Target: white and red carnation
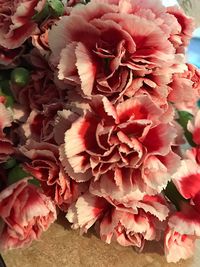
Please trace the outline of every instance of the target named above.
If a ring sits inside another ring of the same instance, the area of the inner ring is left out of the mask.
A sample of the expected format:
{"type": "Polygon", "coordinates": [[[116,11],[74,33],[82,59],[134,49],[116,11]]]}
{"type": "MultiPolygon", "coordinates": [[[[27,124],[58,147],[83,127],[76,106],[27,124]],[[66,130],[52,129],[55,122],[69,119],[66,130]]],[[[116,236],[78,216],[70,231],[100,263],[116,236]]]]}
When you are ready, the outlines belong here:
{"type": "Polygon", "coordinates": [[[37,32],[38,30],[36,22],[34,22],[33,17],[36,13],[41,11],[44,7],[46,3],[46,0],[27,0],[23,1],[13,0],[1,0],[0,3],[0,45],[4,47],[9,49],[13,49],[21,46],[32,34],[37,32]]]}
{"type": "Polygon", "coordinates": [[[6,127],[11,127],[13,119],[13,116],[11,110],[9,109],[4,105],[5,99],[4,97],[1,97],[0,102],[0,163],[5,162],[14,151],[13,145],[11,140],[6,135],[4,131],[6,127]]]}
{"type": "Polygon", "coordinates": [[[18,102],[23,106],[29,110],[31,109],[42,110],[44,105],[45,105],[57,102],[61,102],[61,94],[58,87],[56,85],[53,80],[54,79],[53,74],[50,70],[39,69],[39,70],[31,72],[31,76],[30,81],[26,87],[20,88],[16,85],[12,85],[12,90],[15,97],[18,102]]]}
{"type": "Polygon", "coordinates": [[[168,97],[168,100],[174,104],[174,105],[177,109],[187,111],[193,114],[195,114],[197,107],[196,102],[199,100],[200,96],[200,71],[194,66],[190,64],[187,64],[187,70],[183,71],[185,72],[181,74],[174,74],[173,77],[172,81],[169,86],[171,89],[171,91],[168,97]]]}
{"type": "Polygon", "coordinates": [[[69,127],[67,129],[67,124],[66,122],[62,125],[63,129],[61,132],[61,126],[58,131],[57,128],[57,121],[59,116],[57,114],[63,110],[64,104],[60,102],[56,102],[48,105],[44,105],[42,110],[41,111],[37,110],[32,110],[27,119],[25,123],[21,126],[21,130],[26,140],[27,139],[34,139],[35,141],[42,142],[47,142],[55,144],[59,139],[60,143],[64,143],[64,133],[69,127]]]}
{"type": "Polygon", "coordinates": [[[127,176],[131,177],[135,169],[141,168],[141,181],[156,192],[160,191],[166,186],[171,174],[177,166],[179,159],[170,149],[176,135],[175,131],[168,121],[174,116],[165,113],[153,103],[149,97],[145,96],[139,96],[127,100],[114,106],[109,102],[107,98],[95,98],[91,104],[91,111],[85,112],[84,116],[78,118],[72,125],[70,129],[65,132],[65,155],[70,167],[66,166],[66,170],[73,178],[72,171],[76,174],[76,181],[85,181],[92,178],[96,181],[103,175],[111,171],[112,174],[115,169],[124,169],[131,173],[127,176]],[[149,179],[147,174],[149,172],[149,179]]]}
{"type": "Polygon", "coordinates": [[[0,64],[1,68],[9,68],[14,67],[16,66],[18,62],[17,62],[19,58],[23,52],[24,51],[24,47],[22,46],[18,48],[14,49],[9,49],[5,48],[0,45],[0,64]]]}
{"type": "Polygon", "coordinates": [[[83,193],[87,188],[87,183],[77,183],[68,176],[65,171],[59,159],[59,154],[58,147],[52,144],[43,142],[39,143],[32,140],[25,145],[20,150],[28,159],[23,166],[25,170],[34,177],[39,180],[43,190],[46,195],[51,197],[55,204],[59,206],[61,210],[66,210],[71,203],[77,199],[79,195],[83,193]]]}
{"type": "Polygon", "coordinates": [[[45,195],[40,191],[40,189],[31,184],[27,183],[27,179],[23,179],[23,180],[11,185],[5,189],[0,193],[0,217],[3,221],[3,225],[2,230],[0,234],[0,248],[4,250],[8,249],[19,248],[30,244],[34,240],[39,239],[43,231],[45,231],[49,228],[50,224],[56,220],[56,209],[52,201],[45,195]]]}
{"type": "Polygon", "coordinates": [[[168,13],[172,15],[177,19],[179,26],[176,25],[176,31],[171,35],[170,40],[172,42],[178,53],[184,53],[185,49],[188,45],[191,38],[192,38],[192,34],[195,28],[194,20],[190,17],[186,16],[186,15],[182,9],[181,9],[177,6],[172,6],[167,8],[168,13]]]}
{"type": "Polygon", "coordinates": [[[145,240],[152,240],[159,239],[160,235],[160,231],[159,227],[161,227],[159,220],[148,211],[145,212],[143,209],[139,209],[135,213],[133,209],[127,209],[122,207],[115,207],[110,205],[104,198],[92,195],[88,192],[78,198],[79,199],[75,203],[71,205],[67,213],[66,217],[69,221],[69,222],[73,223],[72,227],[76,229],[80,228],[82,232],[86,232],[93,225],[97,222],[99,227],[97,227],[100,232],[101,239],[108,243],[111,243],[111,240],[116,240],[120,244],[124,246],[135,246],[142,250],[145,240]]]}
{"type": "Polygon", "coordinates": [[[193,256],[195,247],[195,243],[196,237],[193,235],[179,234],[181,233],[177,232],[175,228],[172,228],[168,227],[165,233],[164,249],[166,258],[168,262],[172,262],[176,263],[180,260],[183,259],[185,260],[193,256]]]}
{"type": "Polygon", "coordinates": [[[189,154],[190,159],[186,159],[181,161],[181,165],[178,169],[176,173],[173,174],[172,178],[177,188],[181,194],[184,198],[189,199],[193,198],[199,191],[200,193],[200,165],[195,161],[196,157],[196,149],[193,149],[189,154]],[[190,158],[193,157],[193,159],[190,158]]]}
{"type": "Polygon", "coordinates": [[[46,20],[39,26],[39,31],[37,34],[33,34],[32,37],[32,42],[33,44],[38,50],[41,54],[41,55],[45,56],[49,54],[50,53],[49,42],[48,38],[49,30],[50,30],[52,25],[58,20],[54,18],[51,18],[46,20]]]}
{"type": "Polygon", "coordinates": [[[58,68],[58,78],[68,83],[77,84],[81,85],[81,94],[86,97],[90,97],[97,94],[105,95],[113,101],[120,99],[124,96],[132,96],[140,89],[154,98],[158,101],[164,103],[170,89],[166,86],[170,81],[172,73],[172,66],[178,64],[182,64],[182,57],[175,55],[174,43],[170,40],[173,35],[182,34],[182,29],[176,18],[173,14],[169,14],[168,10],[163,6],[160,1],[106,1],[94,0],[86,5],[77,5],[71,11],[69,16],[63,16],[59,22],[55,25],[49,33],[49,42],[52,53],[52,61],[58,68]]]}
{"type": "Polygon", "coordinates": [[[103,218],[100,222],[100,236],[102,240],[109,244],[113,241],[116,240],[120,245],[125,246],[132,246],[136,247],[141,251],[143,248],[146,240],[158,240],[160,236],[158,229],[158,224],[156,225],[157,221],[153,215],[146,213],[141,210],[136,214],[124,211],[118,210],[113,208],[105,214],[103,218]]]}

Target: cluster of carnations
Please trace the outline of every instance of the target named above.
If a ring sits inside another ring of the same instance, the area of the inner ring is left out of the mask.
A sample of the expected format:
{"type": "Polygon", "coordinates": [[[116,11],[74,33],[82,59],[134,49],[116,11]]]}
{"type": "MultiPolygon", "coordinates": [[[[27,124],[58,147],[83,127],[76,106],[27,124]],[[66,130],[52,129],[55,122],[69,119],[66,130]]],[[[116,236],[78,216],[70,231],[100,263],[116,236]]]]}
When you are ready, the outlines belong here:
{"type": "Polygon", "coordinates": [[[81,1],[41,0],[0,0],[0,218],[1,222],[0,239],[1,250],[24,247],[34,241],[56,220],[58,212],[64,212],[72,227],[84,233],[94,225],[101,239],[108,243],[116,241],[123,246],[132,246],[141,252],[147,241],[156,240],[164,243],[164,251],[168,262],[175,262],[192,256],[196,239],[200,238],[200,112],[198,106],[200,95],[200,73],[194,66],[187,63],[185,52],[191,37],[194,26],[192,19],[188,17],[177,6],[165,8],[159,0],[101,0],[81,1]]]}

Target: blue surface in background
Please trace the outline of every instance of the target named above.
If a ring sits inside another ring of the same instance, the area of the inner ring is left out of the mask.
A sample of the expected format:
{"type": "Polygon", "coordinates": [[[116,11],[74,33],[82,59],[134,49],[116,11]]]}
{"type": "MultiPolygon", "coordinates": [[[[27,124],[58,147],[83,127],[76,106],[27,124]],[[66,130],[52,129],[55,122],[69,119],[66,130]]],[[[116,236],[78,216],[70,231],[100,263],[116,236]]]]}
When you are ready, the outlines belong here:
{"type": "Polygon", "coordinates": [[[200,67],[200,38],[196,37],[193,37],[191,41],[187,52],[188,62],[193,64],[197,66],[199,69],[200,67]]]}

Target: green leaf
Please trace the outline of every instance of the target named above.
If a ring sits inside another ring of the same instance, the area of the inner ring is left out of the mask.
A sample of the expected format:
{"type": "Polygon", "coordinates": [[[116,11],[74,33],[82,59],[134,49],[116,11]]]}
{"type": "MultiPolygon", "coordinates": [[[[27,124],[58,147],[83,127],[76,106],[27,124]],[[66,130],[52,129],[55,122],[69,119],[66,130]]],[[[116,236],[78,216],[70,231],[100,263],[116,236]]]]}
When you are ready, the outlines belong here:
{"type": "Polygon", "coordinates": [[[3,93],[8,94],[12,94],[10,88],[10,84],[9,80],[1,80],[0,83],[0,89],[1,89],[3,93]]]}
{"type": "Polygon", "coordinates": [[[14,167],[17,163],[16,159],[12,158],[11,158],[7,160],[8,161],[4,163],[3,166],[4,169],[10,169],[14,167]]]}
{"type": "MultiPolygon", "coordinates": [[[[23,170],[22,166],[19,164],[17,165],[9,171],[8,176],[8,184],[10,185],[19,181],[24,178],[29,177],[31,177],[31,175],[23,170]]],[[[32,184],[34,184],[34,185],[39,187],[40,186],[40,182],[33,177],[28,182],[32,184]]]]}
{"type": "Polygon", "coordinates": [[[10,79],[10,70],[0,70],[0,81],[10,79]]]}
{"type": "Polygon", "coordinates": [[[25,86],[29,83],[30,77],[29,71],[26,69],[22,67],[17,67],[19,68],[15,68],[11,73],[11,82],[16,85],[20,87],[24,87],[25,86]]]}
{"type": "Polygon", "coordinates": [[[197,104],[197,107],[200,108],[200,99],[199,99],[196,104],[197,104]]]}
{"type": "Polygon", "coordinates": [[[183,202],[187,202],[189,201],[184,198],[183,197],[179,192],[173,182],[170,181],[167,186],[165,190],[164,191],[165,196],[167,196],[167,197],[175,206],[177,210],[180,210],[180,204],[183,202]]]}
{"type": "Polygon", "coordinates": [[[50,11],[49,10],[49,6],[47,1],[45,5],[45,6],[42,10],[41,12],[37,12],[32,18],[32,20],[34,20],[36,22],[40,22],[44,21],[45,18],[48,17],[50,11]]]}
{"type": "Polygon", "coordinates": [[[48,0],[49,6],[49,8],[50,6],[53,12],[53,16],[54,15],[58,17],[63,15],[64,13],[64,7],[63,3],[59,0],[48,0]]]}
{"type": "Polygon", "coordinates": [[[9,171],[8,176],[8,181],[9,185],[14,183],[24,178],[29,176],[28,173],[25,172],[20,165],[17,165],[9,171]]]}
{"type": "Polygon", "coordinates": [[[40,183],[37,179],[33,178],[34,179],[31,179],[28,181],[29,183],[34,185],[38,187],[40,187],[40,183]]]}
{"type": "Polygon", "coordinates": [[[184,131],[185,136],[189,144],[193,147],[197,146],[196,145],[193,141],[192,134],[188,131],[187,127],[188,121],[193,119],[193,115],[190,113],[186,111],[178,111],[179,119],[177,121],[182,127],[184,131]]]}

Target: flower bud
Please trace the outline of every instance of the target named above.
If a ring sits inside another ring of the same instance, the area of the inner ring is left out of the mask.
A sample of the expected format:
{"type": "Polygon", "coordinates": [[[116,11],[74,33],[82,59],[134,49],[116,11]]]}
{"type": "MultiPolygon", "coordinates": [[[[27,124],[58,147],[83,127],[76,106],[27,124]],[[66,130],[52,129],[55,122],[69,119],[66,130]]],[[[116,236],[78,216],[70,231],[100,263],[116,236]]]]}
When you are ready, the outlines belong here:
{"type": "Polygon", "coordinates": [[[16,68],[12,71],[11,76],[11,82],[16,85],[20,87],[23,87],[27,85],[29,81],[30,77],[29,71],[26,69],[22,67],[17,67],[19,68],[16,68]]]}
{"type": "Polygon", "coordinates": [[[54,15],[57,17],[62,16],[64,12],[64,7],[63,3],[59,0],[48,0],[49,6],[50,6],[52,10],[54,15]]]}

